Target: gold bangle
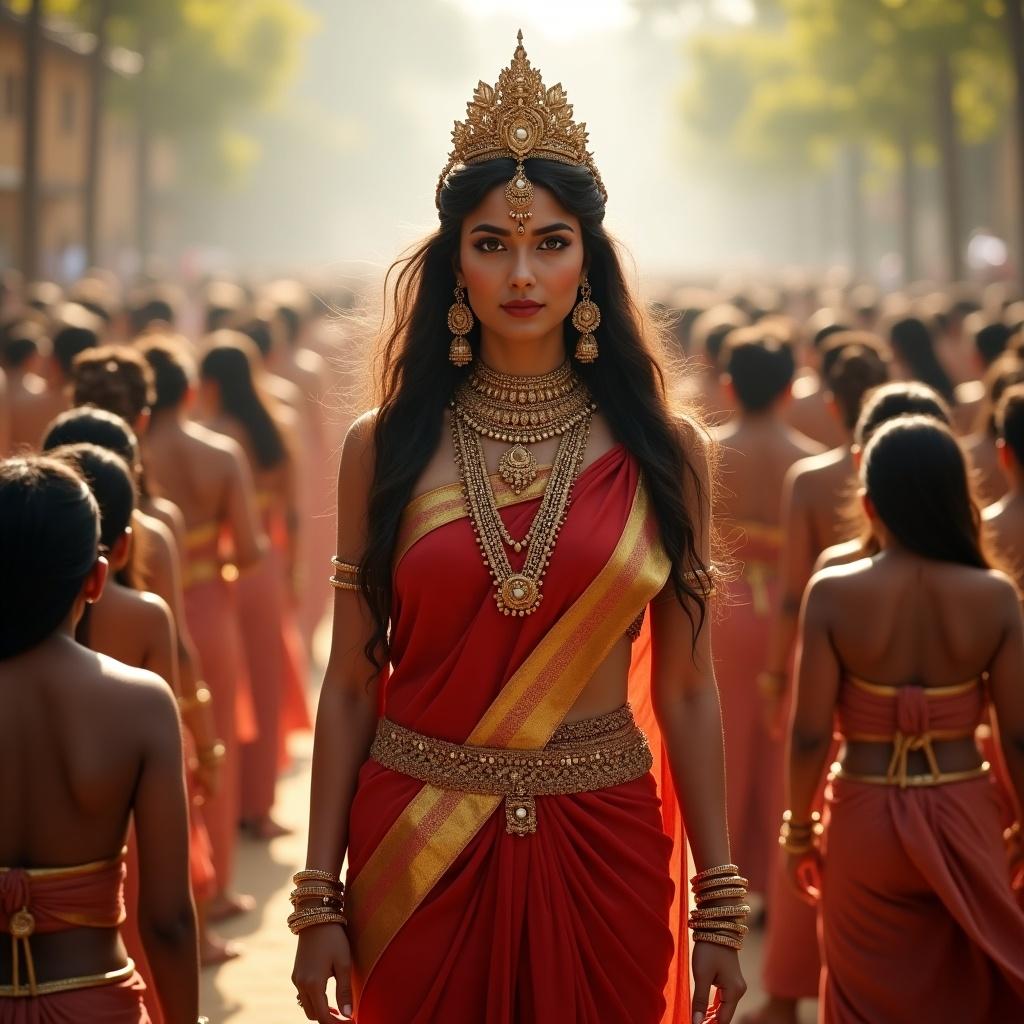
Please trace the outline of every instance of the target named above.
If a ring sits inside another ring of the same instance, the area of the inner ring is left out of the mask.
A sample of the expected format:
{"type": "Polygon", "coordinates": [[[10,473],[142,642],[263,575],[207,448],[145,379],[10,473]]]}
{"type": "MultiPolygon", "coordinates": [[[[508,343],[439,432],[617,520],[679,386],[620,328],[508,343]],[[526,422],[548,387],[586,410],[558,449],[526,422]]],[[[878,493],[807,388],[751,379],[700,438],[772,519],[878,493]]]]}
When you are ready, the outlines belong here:
{"type": "Polygon", "coordinates": [[[739,866],[730,863],[706,869],[692,876],[691,881],[691,886],[695,887],[705,880],[726,875],[733,875],[739,873],[739,866]]]}
{"type": "Polygon", "coordinates": [[[696,895],[696,903],[699,908],[707,902],[721,899],[738,898],[745,898],[748,894],[748,888],[741,886],[736,886],[717,891],[706,892],[696,895]]]}
{"type": "Polygon", "coordinates": [[[316,911],[311,913],[305,912],[288,916],[288,926],[292,933],[296,935],[307,928],[323,924],[336,924],[344,926],[348,923],[344,914],[331,911],[316,911]]]}
{"type": "Polygon", "coordinates": [[[336,568],[344,572],[352,574],[357,574],[360,568],[359,564],[346,562],[334,555],[331,559],[331,564],[336,568]]]}
{"type": "Polygon", "coordinates": [[[756,678],[756,682],[759,693],[766,698],[777,697],[785,691],[788,680],[788,671],[774,671],[766,670],[759,673],[756,678]]]}
{"type": "Polygon", "coordinates": [[[696,908],[690,911],[690,921],[708,921],[723,918],[744,918],[750,913],[750,906],[746,904],[734,904],[717,907],[696,908]]]}
{"type": "Polygon", "coordinates": [[[742,948],[742,940],[728,935],[717,933],[702,931],[693,931],[693,938],[695,942],[706,942],[731,948],[738,951],[742,948]]]}
{"type": "Polygon", "coordinates": [[[691,928],[708,931],[727,932],[742,936],[749,932],[749,927],[741,922],[727,919],[713,921],[695,922],[690,923],[691,928]]]}
{"type": "Polygon", "coordinates": [[[321,869],[306,868],[295,873],[292,878],[293,884],[297,886],[304,881],[312,881],[325,882],[344,889],[344,884],[340,880],[337,872],[332,872],[321,869]]]}
{"type": "Polygon", "coordinates": [[[184,714],[210,704],[213,698],[212,693],[206,686],[197,687],[192,696],[178,698],[178,706],[181,713],[184,714]]]}
{"type": "Polygon", "coordinates": [[[197,760],[201,765],[206,766],[219,763],[224,760],[227,754],[227,749],[225,744],[221,741],[217,741],[207,747],[198,750],[196,756],[197,760]]]}
{"type": "Polygon", "coordinates": [[[298,886],[291,891],[288,899],[305,898],[311,896],[328,896],[339,898],[342,894],[337,885],[332,885],[315,883],[311,884],[298,886]]]}
{"type": "Polygon", "coordinates": [[[738,886],[749,887],[749,880],[746,878],[737,874],[722,876],[714,878],[706,879],[693,885],[693,892],[698,895],[713,889],[728,886],[738,886]]]}

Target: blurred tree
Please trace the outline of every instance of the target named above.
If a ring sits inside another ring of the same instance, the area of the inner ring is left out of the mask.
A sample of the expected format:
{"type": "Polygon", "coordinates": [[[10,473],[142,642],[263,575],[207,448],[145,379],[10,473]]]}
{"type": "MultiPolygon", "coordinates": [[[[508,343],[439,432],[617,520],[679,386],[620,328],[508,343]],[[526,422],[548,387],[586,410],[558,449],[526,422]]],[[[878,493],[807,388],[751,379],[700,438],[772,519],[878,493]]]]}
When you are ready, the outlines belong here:
{"type": "Polygon", "coordinates": [[[298,65],[301,41],[312,22],[299,0],[248,0],[243,5],[232,0],[50,0],[47,10],[74,18],[98,38],[93,57],[94,87],[91,100],[86,226],[94,254],[103,104],[107,102],[134,111],[137,128],[137,248],[143,262],[150,249],[150,223],[153,211],[153,145],[158,137],[174,139],[182,157],[177,163],[185,184],[223,184],[239,174],[256,155],[256,146],[234,127],[241,112],[273,101],[298,65]],[[139,75],[107,84],[105,53],[112,43],[132,48],[143,57],[139,75]]]}
{"type": "Polygon", "coordinates": [[[1024,289],[1024,5],[1021,0],[1006,0],[1006,17],[1007,31],[1012,61],[1015,90],[1014,123],[1013,127],[1016,156],[1016,211],[1016,241],[1018,286],[1024,289]]]}
{"type": "Polygon", "coordinates": [[[31,0],[25,22],[25,81],[23,119],[21,248],[21,269],[26,281],[33,281],[39,272],[39,111],[43,0],[31,0]]]}
{"type": "MultiPolygon", "coordinates": [[[[846,217],[854,263],[860,248],[857,238],[865,219],[859,207],[860,147],[868,146],[877,154],[899,155],[902,216],[900,238],[907,277],[914,274],[914,165],[920,157],[941,160],[947,268],[951,277],[961,277],[963,244],[958,147],[961,141],[978,142],[995,134],[1007,92],[1005,46],[1000,37],[1001,0],[777,0],[786,17],[781,28],[763,35],[758,50],[775,45],[775,60],[760,63],[757,74],[725,121],[724,142],[733,158],[764,161],[768,153],[787,154],[800,165],[800,150],[833,154],[846,141],[848,193],[846,217]]],[[[749,80],[748,67],[737,72],[737,64],[748,65],[752,55],[748,38],[718,37],[710,53],[707,40],[698,41],[692,52],[704,102],[720,106],[721,98],[705,92],[709,77],[749,80]]],[[[699,126],[709,120],[691,107],[687,116],[699,126]]]]}

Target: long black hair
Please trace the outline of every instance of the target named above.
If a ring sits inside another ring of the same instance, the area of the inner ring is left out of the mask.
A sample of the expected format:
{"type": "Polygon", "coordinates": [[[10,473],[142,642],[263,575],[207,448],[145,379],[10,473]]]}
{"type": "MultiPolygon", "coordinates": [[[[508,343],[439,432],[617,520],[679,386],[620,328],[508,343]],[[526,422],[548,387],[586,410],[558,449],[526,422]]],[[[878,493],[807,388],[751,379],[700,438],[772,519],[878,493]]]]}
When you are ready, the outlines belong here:
{"type": "MultiPolygon", "coordinates": [[[[516,169],[512,160],[496,159],[453,171],[440,192],[440,226],[394,267],[392,318],[384,335],[375,381],[379,381],[379,404],[374,426],[375,466],[369,498],[367,544],[360,570],[360,584],[373,616],[376,632],[364,649],[367,657],[377,667],[388,652],[392,559],[400,518],[417,481],[441,441],[445,409],[468,370],[457,368],[446,358],[450,338],[445,325],[454,290],[462,221],[492,189],[505,185],[516,169]]],[[[642,328],[642,316],[626,285],[614,243],[603,227],[605,203],[589,170],[546,160],[526,160],[527,176],[579,219],[593,301],[601,308],[600,355],[595,363],[576,367],[617,439],[629,449],[643,470],[665,550],[671,561],[671,581],[694,626],[694,643],[706,617],[706,600],[712,585],[709,569],[695,548],[700,527],[685,504],[686,487],[693,487],[703,505],[700,469],[690,459],[669,403],[666,379],[642,328]]],[[[573,349],[579,333],[566,322],[565,337],[568,352],[573,349]]],[[[480,328],[476,324],[467,339],[476,355],[480,349],[480,328]]]]}
{"type": "Polygon", "coordinates": [[[929,385],[951,405],[955,404],[955,390],[951,378],[939,360],[935,348],[933,332],[923,320],[917,317],[905,317],[892,323],[889,329],[889,339],[896,355],[909,371],[912,377],[929,385]]]}
{"type": "Polygon", "coordinates": [[[985,548],[980,507],[972,489],[965,456],[951,430],[932,416],[912,415],[896,417],[878,428],[865,448],[861,469],[861,480],[880,520],[905,549],[927,558],[987,569],[994,565],[985,548]]]}
{"type": "Polygon", "coordinates": [[[288,452],[282,434],[266,402],[253,379],[252,358],[259,358],[254,345],[248,337],[236,331],[221,329],[210,336],[211,343],[201,360],[199,372],[201,379],[216,382],[223,412],[241,425],[249,439],[256,462],[260,468],[270,470],[287,460],[288,452]]]}
{"type": "Polygon", "coordinates": [[[99,555],[100,518],[97,503],[84,481],[68,466],[45,456],[24,456],[0,461],[0,604],[0,659],[9,658],[35,647],[53,633],[67,617],[99,555]]]}

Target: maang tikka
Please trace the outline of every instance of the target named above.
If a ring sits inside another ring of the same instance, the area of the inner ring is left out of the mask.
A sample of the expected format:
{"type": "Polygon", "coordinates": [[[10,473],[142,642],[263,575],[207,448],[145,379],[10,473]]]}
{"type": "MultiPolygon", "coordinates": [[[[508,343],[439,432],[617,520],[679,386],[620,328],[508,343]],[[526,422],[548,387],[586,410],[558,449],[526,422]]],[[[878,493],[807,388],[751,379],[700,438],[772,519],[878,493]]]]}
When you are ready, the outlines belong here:
{"type": "Polygon", "coordinates": [[[448,358],[456,367],[462,367],[470,363],[473,357],[472,349],[466,337],[473,328],[475,321],[470,307],[465,303],[463,286],[460,282],[455,289],[455,302],[450,308],[448,314],[448,326],[453,335],[450,343],[448,358]]]}
{"type": "Polygon", "coordinates": [[[456,167],[472,165],[495,159],[515,160],[515,173],[505,187],[504,195],[510,206],[509,217],[516,222],[517,234],[524,234],[536,191],[525,171],[526,159],[542,159],[588,168],[602,197],[607,202],[607,193],[591,153],[587,150],[588,136],[585,123],[573,122],[573,109],[561,84],[546,89],[539,70],[532,67],[523,45],[521,30],[510,66],[502,70],[495,86],[479,82],[467,107],[467,120],[455,123],[452,135],[453,147],[446,165],[439,178],[435,199],[439,209],[441,192],[448,174],[456,167]]]}
{"type": "Polygon", "coordinates": [[[571,322],[580,335],[575,349],[575,358],[580,362],[586,364],[594,362],[598,356],[598,347],[594,332],[601,323],[600,309],[591,299],[592,290],[588,280],[585,276],[580,287],[581,296],[572,313],[571,322]]]}

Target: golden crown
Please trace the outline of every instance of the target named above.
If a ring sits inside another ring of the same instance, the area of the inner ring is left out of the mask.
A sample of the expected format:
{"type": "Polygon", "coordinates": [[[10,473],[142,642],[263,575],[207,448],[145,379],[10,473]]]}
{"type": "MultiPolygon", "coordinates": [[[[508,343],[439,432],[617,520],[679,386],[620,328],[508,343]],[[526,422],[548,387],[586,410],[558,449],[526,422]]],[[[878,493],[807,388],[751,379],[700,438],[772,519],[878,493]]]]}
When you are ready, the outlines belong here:
{"type": "Polygon", "coordinates": [[[467,107],[467,120],[455,123],[452,133],[453,147],[437,185],[436,200],[439,207],[441,190],[448,174],[457,166],[475,164],[498,158],[511,158],[517,162],[516,176],[506,186],[506,196],[513,208],[509,215],[517,220],[520,233],[524,232],[523,222],[531,216],[525,209],[532,203],[533,189],[525,174],[523,161],[529,158],[547,159],[589,168],[603,197],[607,202],[607,192],[587,146],[588,136],[585,123],[576,124],[572,119],[573,109],[560,83],[549,89],[545,88],[540,71],[532,67],[523,45],[522,31],[510,66],[501,71],[495,87],[479,82],[467,107]]]}

